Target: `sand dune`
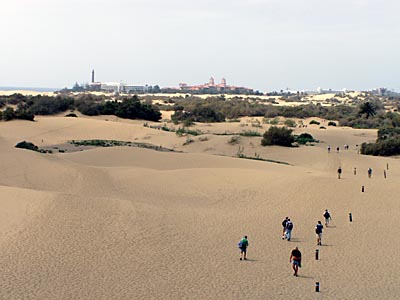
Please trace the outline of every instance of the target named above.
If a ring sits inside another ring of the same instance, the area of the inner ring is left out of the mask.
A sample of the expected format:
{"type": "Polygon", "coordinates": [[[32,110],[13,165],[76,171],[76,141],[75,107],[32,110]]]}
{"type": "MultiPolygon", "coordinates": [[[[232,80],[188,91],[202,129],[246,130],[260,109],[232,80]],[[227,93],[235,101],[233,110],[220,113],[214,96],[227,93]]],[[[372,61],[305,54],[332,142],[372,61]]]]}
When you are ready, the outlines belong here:
{"type": "Polygon", "coordinates": [[[314,146],[286,149],[279,147],[260,147],[260,138],[241,138],[238,145],[227,144],[229,137],[212,134],[226,131],[237,132],[243,128],[239,123],[199,125],[201,131],[209,130],[207,141],[193,136],[194,142],[184,147],[185,137],[178,137],[173,133],[143,127],[143,121],[104,120],[97,118],[81,118],[43,117],[33,123],[20,121],[0,123],[0,193],[1,197],[0,224],[0,299],[320,299],[396,299],[400,289],[397,234],[399,230],[396,225],[400,210],[397,194],[400,171],[398,160],[357,155],[356,144],[375,139],[376,131],[341,128],[318,129],[311,126],[306,129],[296,129],[296,133],[309,132],[322,142],[314,146]],[[95,138],[145,142],[172,148],[183,153],[169,153],[129,147],[100,148],[71,153],[42,154],[14,148],[15,143],[26,139],[42,146],[61,144],[72,139],[91,139],[95,138]],[[325,229],[319,262],[313,258],[316,247],[314,228],[325,208],[329,208],[333,218],[332,226],[325,229]],[[293,277],[289,260],[290,250],[297,245],[303,253],[303,267],[298,278],[293,277]],[[281,239],[281,220],[288,215],[294,221],[293,239],[290,243],[281,239]],[[234,158],[239,146],[244,147],[247,155],[260,154],[263,158],[287,162],[291,165],[234,158]],[[249,235],[249,261],[239,261],[237,243],[243,234],[249,235]],[[327,154],[326,148],[329,143],[334,149],[337,145],[350,144],[350,150],[327,154]],[[341,164],[344,178],[337,180],[336,169],[341,164]],[[321,285],[321,294],[316,294],[313,287],[317,280],[321,285]],[[388,178],[383,179],[383,170],[389,162],[388,178]],[[372,179],[367,178],[367,167],[374,169],[372,179]],[[349,223],[348,212],[353,213],[354,221],[349,223]],[[357,167],[357,175],[353,175],[353,167],[357,167]],[[360,192],[363,184],[366,192],[360,192]]]}

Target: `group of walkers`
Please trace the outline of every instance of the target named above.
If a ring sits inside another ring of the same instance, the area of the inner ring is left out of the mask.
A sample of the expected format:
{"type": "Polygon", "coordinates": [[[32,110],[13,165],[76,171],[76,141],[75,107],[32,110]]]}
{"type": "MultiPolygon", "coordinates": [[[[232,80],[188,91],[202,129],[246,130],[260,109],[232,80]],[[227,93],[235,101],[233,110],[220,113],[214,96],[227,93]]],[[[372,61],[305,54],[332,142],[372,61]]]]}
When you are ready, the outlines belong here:
{"type": "Polygon", "coordinates": [[[291,233],[293,229],[293,222],[289,219],[291,218],[287,217],[283,220],[282,224],[283,228],[282,239],[287,239],[287,241],[290,241],[291,237],[291,233]]]}
{"type": "MultiPolygon", "coordinates": [[[[292,266],[294,273],[293,275],[297,277],[298,275],[298,270],[300,266],[301,269],[301,262],[302,256],[301,252],[297,246],[291,251],[290,258],[290,262],[292,266]]],[[[283,241],[285,239],[290,242],[293,228],[293,223],[289,217],[286,217],[282,222],[283,231],[282,234],[283,241]]],[[[240,251],[240,260],[247,260],[247,249],[249,245],[248,236],[246,235],[238,242],[238,247],[240,251]]],[[[321,221],[318,221],[315,227],[315,232],[317,240],[317,245],[322,247],[322,232],[324,227],[321,221]]],[[[323,216],[325,221],[325,225],[328,226],[332,218],[330,213],[327,208],[323,214],[323,216]]]]}
{"type": "MultiPolygon", "coordinates": [[[[342,171],[342,169],[340,165],[337,170],[338,179],[341,179],[342,171]]],[[[372,168],[368,168],[367,172],[368,176],[368,178],[371,178],[372,176],[372,168]]],[[[357,169],[358,168],[354,167],[354,171],[353,172],[355,176],[357,173],[357,169]]],[[[384,178],[386,178],[387,174],[386,175],[386,170],[384,170],[384,178]]]]}
{"type": "MultiPolygon", "coordinates": [[[[344,150],[349,150],[349,145],[345,144],[344,146],[344,150]]],[[[331,147],[329,144],[327,148],[328,152],[329,154],[331,151],[331,147]]],[[[338,153],[340,152],[340,148],[338,145],[336,148],[336,152],[338,153]]]]}

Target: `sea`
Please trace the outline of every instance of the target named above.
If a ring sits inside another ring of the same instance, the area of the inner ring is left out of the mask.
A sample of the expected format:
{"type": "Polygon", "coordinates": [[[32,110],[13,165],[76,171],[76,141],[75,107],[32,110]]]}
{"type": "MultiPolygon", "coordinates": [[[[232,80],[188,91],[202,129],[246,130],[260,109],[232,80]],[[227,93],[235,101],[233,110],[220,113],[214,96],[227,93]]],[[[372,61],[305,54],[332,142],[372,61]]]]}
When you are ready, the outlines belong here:
{"type": "Polygon", "coordinates": [[[58,91],[61,89],[59,88],[55,88],[37,87],[6,87],[0,86],[0,90],[4,91],[21,90],[29,91],[46,92],[53,92],[58,91]]]}

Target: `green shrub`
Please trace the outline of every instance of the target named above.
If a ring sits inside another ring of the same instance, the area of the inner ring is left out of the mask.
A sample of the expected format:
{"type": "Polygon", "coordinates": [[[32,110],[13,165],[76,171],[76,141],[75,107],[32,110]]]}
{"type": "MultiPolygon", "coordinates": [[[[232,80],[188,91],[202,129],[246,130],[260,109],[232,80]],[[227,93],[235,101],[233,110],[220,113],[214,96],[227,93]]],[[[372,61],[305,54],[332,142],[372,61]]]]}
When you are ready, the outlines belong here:
{"type": "Polygon", "coordinates": [[[185,146],[189,144],[194,142],[194,140],[188,137],[187,138],[186,140],[183,144],[183,146],[185,146]]]}
{"type": "Polygon", "coordinates": [[[315,120],[311,120],[309,124],[311,125],[315,124],[316,125],[320,125],[320,122],[319,122],[315,120]]]}
{"type": "Polygon", "coordinates": [[[8,107],[3,111],[2,115],[2,119],[6,121],[8,121],[12,120],[16,118],[16,115],[14,109],[10,107],[8,107]]]}
{"type": "Polygon", "coordinates": [[[238,136],[233,136],[228,140],[228,144],[233,145],[235,145],[239,143],[240,141],[240,137],[238,136]]]}
{"type": "Polygon", "coordinates": [[[337,126],[336,122],[330,121],[328,122],[328,126],[337,126]]]}
{"type": "Polygon", "coordinates": [[[210,139],[206,136],[202,137],[201,138],[200,136],[199,141],[204,142],[204,141],[208,141],[210,139]]]}
{"type": "Polygon", "coordinates": [[[248,131],[243,131],[239,134],[240,136],[255,137],[261,136],[261,133],[260,133],[256,131],[246,130],[248,131]]]}
{"type": "Polygon", "coordinates": [[[271,145],[278,145],[282,146],[291,147],[293,142],[294,142],[294,138],[292,134],[292,130],[285,127],[279,127],[273,126],[269,128],[269,130],[264,133],[261,143],[262,146],[271,145]]]}
{"type": "Polygon", "coordinates": [[[322,126],[320,126],[319,129],[326,129],[326,127],[322,126]]]}
{"type": "Polygon", "coordinates": [[[297,142],[299,144],[303,145],[307,143],[317,142],[313,137],[311,134],[305,133],[303,133],[295,137],[295,142],[297,142]]]}
{"type": "Polygon", "coordinates": [[[67,117],[73,117],[77,118],[77,115],[74,113],[70,113],[64,116],[67,117]]]}
{"type": "Polygon", "coordinates": [[[184,134],[189,134],[195,136],[200,135],[203,133],[199,130],[189,130],[184,127],[177,128],[179,129],[175,131],[176,135],[181,136],[186,135],[184,134]]]}
{"type": "Polygon", "coordinates": [[[39,150],[38,146],[37,146],[30,142],[24,141],[18,143],[14,146],[17,148],[27,149],[30,150],[35,151],[39,151],[39,150]]]}
{"type": "Polygon", "coordinates": [[[296,122],[294,120],[290,119],[286,119],[284,123],[286,125],[284,126],[291,127],[292,127],[292,128],[297,126],[296,122]]]}
{"type": "Polygon", "coordinates": [[[375,143],[363,143],[361,146],[360,150],[361,154],[371,155],[378,156],[384,156],[399,155],[400,153],[400,138],[398,137],[392,137],[394,138],[390,138],[383,140],[378,141],[375,143]]]}

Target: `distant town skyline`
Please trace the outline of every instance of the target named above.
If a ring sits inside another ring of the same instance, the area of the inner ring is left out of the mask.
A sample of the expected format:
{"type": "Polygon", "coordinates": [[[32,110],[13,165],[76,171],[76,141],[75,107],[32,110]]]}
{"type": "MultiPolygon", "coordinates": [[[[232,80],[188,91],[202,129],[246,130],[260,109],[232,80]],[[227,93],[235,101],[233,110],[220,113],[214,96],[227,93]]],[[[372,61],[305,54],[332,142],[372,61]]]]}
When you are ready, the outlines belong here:
{"type": "Polygon", "coordinates": [[[299,90],[314,90],[319,88],[367,90],[379,87],[400,90],[398,75],[400,60],[397,54],[400,44],[400,20],[397,15],[400,5],[399,1],[389,0],[380,1],[370,0],[310,0],[305,3],[295,0],[250,0],[245,2],[237,0],[204,1],[174,0],[67,0],[21,0],[15,1],[5,0],[0,11],[0,30],[4,43],[0,50],[0,86],[16,86],[62,88],[77,83],[90,83],[90,70],[95,69],[100,81],[121,81],[139,85],[158,85],[162,87],[176,87],[181,81],[191,85],[203,84],[206,78],[227,78],[232,85],[247,87],[265,92],[284,89],[299,90]]]}

